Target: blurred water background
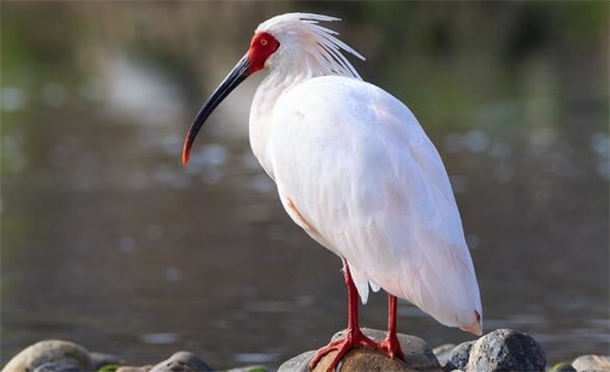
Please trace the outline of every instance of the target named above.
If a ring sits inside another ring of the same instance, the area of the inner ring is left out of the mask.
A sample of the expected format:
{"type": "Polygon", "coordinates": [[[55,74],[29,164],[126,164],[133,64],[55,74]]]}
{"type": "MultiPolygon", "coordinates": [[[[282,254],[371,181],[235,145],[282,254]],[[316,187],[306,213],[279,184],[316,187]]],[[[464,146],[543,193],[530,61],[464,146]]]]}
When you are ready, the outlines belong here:
{"type": "MultiPolygon", "coordinates": [[[[247,140],[247,117],[251,100],[262,73],[246,82],[222,105],[200,134],[188,168],[180,164],[182,138],[201,103],[243,54],[258,22],[286,11],[313,11],[342,17],[345,22],[331,25],[369,60],[354,64],[364,77],[391,92],[409,105],[441,152],[451,177],[481,286],[487,330],[506,326],[533,334],[543,345],[550,361],[566,360],[585,353],[609,353],[608,183],[609,179],[608,90],[609,3],[605,2],[353,2],[70,2],[3,2],[1,6],[1,156],[1,363],[29,344],[48,337],[75,340],[90,349],[116,353],[135,364],[153,363],[180,349],[193,350],[217,368],[258,362],[273,366],[298,353],[324,344],[334,331],[346,326],[346,301],[339,260],[307,237],[284,213],[272,184],[252,156],[247,140]]],[[[406,302],[399,303],[399,331],[425,337],[432,345],[471,339],[470,335],[442,326],[406,302]]],[[[378,293],[361,314],[364,326],[385,329],[386,298],[378,293]]]]}

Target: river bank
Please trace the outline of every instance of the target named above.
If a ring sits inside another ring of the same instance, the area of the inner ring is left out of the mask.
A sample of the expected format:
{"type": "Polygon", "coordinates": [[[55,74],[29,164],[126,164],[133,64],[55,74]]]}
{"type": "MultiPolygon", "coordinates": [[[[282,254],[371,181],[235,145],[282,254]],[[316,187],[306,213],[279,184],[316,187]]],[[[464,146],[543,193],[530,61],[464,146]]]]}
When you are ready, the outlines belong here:
{"type": "MultiPolygon", "coordinates": [[[[509,329],[501,329],[489,333],[475,340],[458,344],[445,344],[432,349],[426,341],[415,336],[399,334],[399,340],[408,362],[392,360],[375,350],[367,348],[354,349],[344,357],[339,367],[341,372],[371,371],[424,372],[481,372],[522,371],[579,372],[610,371],[610,357],[597,355],[583,355],[571,361],[556,361],[552,364],[547,363],[545,352],[537,341],[528,334],[509,329]]],[[[134,366],[117,355],[89,351],[84,347],[73,342],[58,340],[45,340],[29,346],[15,356],[3,367],[2,372],[192,372],[200,371],[205,372],[223,371],[228,372],[268,372],[272,370],[266,366],[256,365],[226,369],[216,369],[207,364],[200,356],[187,351],[180,351],[163,361],[151,361],[150,365],[134,366]]],[[[279,367],[278,372],[307,372],[307,366],[315,351],[308,351],[288,360],[279,367]]],[[[323,371],[335,353],[331,352],[319,362],[313,372],[323,371]]],[[[363,332],[373,339],[380,340],[384,335],[383,331],[363,329],[363,332]]],[[[334,335],[333,340],[342,336],[342,331],[334,335]]]]}

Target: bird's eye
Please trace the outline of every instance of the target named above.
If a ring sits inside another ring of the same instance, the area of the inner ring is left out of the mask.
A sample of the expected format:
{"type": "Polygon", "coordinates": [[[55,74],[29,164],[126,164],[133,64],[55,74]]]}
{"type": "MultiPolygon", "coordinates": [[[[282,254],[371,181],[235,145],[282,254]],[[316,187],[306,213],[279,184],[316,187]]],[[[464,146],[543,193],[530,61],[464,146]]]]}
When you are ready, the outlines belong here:
{"type": "Polygon", "coordinates": [[[269,42],[265,39],[261,39],[260,42],[260,43],[262,46],[266,46],[268,43],[269,42]]]}

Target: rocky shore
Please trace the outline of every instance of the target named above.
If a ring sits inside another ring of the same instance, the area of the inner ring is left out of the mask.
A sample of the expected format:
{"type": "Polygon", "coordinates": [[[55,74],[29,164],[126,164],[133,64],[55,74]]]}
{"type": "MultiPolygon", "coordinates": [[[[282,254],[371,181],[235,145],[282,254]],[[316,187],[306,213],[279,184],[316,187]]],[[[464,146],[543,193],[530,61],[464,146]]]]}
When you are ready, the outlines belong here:
{"type": "MultiPolygon", "coordinates": [[[[610,357],[598,355],[586,355],[548,367],[544,351],[538,343],[528,334],[508,329],[501,329],[489,333],[476,340],[457,345],[445,344],[432,349],[423,339],[413,336],[400,334],[399,339],[403,350],[407,358],[407,363],[387,358],[384,354],[369,348],[361,348],[353,350],[346,355],[338,367],[340,372],[381,371],[410,372],[503,372],[507,371],[522,372],[538,371],[561,372],[610,372],[610,357]]],[[[72,342],[57,340],[45,340],[30,346],[12,358],[0,372],[209,372],[220,371],[211,367],[197,355],[186,351],[177,352],[167,359],[158,363],[144,366],[134,366],[114,355],[88,351],[83,347],[72,342]]],[[[307,372],[307,366],[316,351],[308,351],[288,360],[279,367],[278,372],[307,372]]],[[[249,366],[225,370],[227,372],[267,372],[271,370],[264,366],[249,366]]],[[[330,353],[318,363],[313,372],[324,371],[334,354],[330,353]]],[[[364,333],[376,340],[382,339],[386,333],[377,330],[363,329],[364,333]]],[[[334,335],[333,339],[342,336],[342,331],[334,335]]]]}

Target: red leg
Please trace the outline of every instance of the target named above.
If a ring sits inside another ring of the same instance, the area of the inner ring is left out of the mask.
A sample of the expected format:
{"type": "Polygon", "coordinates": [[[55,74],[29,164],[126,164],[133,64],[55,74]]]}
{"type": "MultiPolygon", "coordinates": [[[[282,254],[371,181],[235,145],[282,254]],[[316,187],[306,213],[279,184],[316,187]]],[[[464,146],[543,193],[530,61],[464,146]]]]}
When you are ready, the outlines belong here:
{"type": "Polygon", "coordinates": [[[360,329],[358,319],[358,294],[349,270],[349,266],[346,264],[344,270],[345,279],[348,289],[348,327],[346,336],[331,342],[326,346],[318,350],[308,366],[311,371],[323,357],[331,351],[338,350],[326,371],[327,372],[333,371],[343,357],[350,350],[362,346],[367,346],[376,347],[376,343],[364,335],[360,329]]]}
{"type": "Polygon", "coordinates": [[[397,337],[396,322],[397,300],[395,296],[388,294],[388,333],[386,337],[382,342],[378,344],[378,348],[385,351],[388,355],[392,359],[396,357],[406,362],[406,359],[399,342],[397,337]]]}

